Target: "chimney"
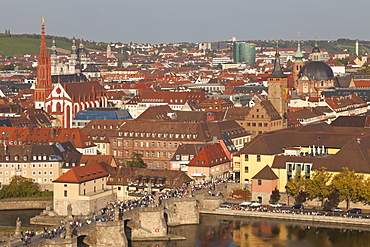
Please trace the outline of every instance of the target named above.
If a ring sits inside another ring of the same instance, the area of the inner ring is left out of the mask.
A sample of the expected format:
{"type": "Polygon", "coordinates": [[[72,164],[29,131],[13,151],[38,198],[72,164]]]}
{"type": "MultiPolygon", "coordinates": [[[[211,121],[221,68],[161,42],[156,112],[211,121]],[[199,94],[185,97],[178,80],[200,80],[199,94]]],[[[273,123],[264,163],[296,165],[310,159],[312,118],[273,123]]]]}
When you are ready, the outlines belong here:
{"type": "Polygon", "coordinates": [[[214,121],[216,120],[216,114],[212,112],[207,112],[207,122],[214,121]]]}
{"type": "Polygon", "coordinates": [[[212,144],[215,144],[217,140],[217,138],[218,137],[214,136],[213,135],[212,144]]]}

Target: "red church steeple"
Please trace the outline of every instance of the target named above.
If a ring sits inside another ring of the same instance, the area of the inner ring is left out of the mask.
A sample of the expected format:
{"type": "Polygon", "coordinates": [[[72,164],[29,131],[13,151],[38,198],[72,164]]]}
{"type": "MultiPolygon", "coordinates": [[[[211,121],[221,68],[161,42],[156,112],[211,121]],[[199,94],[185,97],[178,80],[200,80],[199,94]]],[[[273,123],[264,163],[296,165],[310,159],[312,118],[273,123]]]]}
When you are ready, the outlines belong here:
{"type": "Polygon", "coordinates": [[[44,18],[42,18],[42,33],[40,43],[40,53],[38,59],[38,73],[37,82],[35,86],[34,96],[35,108],[39,109],[44,108],[46,99],[52,91],[53,87],[51,73],[51,63],[50,56],[47,54],[46,49],[45,28],[44,23],[44,18]]]}

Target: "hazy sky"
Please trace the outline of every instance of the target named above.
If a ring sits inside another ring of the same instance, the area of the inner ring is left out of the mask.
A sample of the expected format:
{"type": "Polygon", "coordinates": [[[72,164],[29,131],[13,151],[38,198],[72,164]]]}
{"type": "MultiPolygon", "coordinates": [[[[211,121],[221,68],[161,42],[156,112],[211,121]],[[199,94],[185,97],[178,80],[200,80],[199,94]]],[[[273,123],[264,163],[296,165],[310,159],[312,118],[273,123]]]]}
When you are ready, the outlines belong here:
{"type": "Polygon", "coordinates": [[[4,0],[1,5],[0,24],[0,32],[10,29],[12,33],[40,33],[41,18],[45,16],[46,33],[51,35],[81,38],[88,40],[111,42],[165,43],[186,41],[191,42],[204,42],[228,40],[235,36],[238,40],[269,39],[281,39],[286,40],[297,39],[297,32],[301,32],[302,40],[313,39],[317,33],[319,40],[326,39],[346,38],[364,40],[370,40],[370,0],[241,0],[93,0],[4,0]]]}

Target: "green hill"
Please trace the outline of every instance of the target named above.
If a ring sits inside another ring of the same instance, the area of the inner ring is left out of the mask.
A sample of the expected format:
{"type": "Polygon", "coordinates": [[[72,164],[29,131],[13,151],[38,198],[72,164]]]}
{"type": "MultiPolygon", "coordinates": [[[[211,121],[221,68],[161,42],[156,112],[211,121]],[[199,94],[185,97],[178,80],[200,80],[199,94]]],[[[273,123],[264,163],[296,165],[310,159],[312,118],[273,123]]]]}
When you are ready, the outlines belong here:
{"type": "MultiPolygon", "coordinates": [[[[35,38],[23,37],[6,37],[2,36],[4,37],[0,37],[0,54],[4,56],[17,56],[22,55],[22,56],[26,54],[35,55],[39,54],[39,50],[40,40],[37,36],[35,38]]],[[[61,49],[71,50],[72,42],[68,42],[63,40],[56,39],[56,44],[57,48],[63,48],[61,49]]],[[[46,42],[49,49],[52,44],[52,40],[47,38],[46,42]]]]}

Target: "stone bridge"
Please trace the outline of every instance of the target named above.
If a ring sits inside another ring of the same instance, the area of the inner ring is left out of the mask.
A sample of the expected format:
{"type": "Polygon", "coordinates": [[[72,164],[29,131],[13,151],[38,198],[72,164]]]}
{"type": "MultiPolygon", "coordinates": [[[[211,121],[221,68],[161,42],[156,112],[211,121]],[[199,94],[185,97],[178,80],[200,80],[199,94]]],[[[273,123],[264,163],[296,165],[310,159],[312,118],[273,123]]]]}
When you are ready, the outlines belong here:
{"type": "Polygon", "coordinates": [[[132,210],[124,212],[122,220],[103,222],[93,222],[71,230],[72,237],[65,237],[65,239],[59,237],[49,240],[42,240],[34,243],[28,246],[35,247],[75,247],[80,246],[103,247],[109,246],[122,247],[127,247],[131,241],[140,241],[153,239],[160,240],[178,240],[183,238],[176,236],[172,236],[168,235],[168,226],[175,226],[193,224],[199,224],[199,210],[213,210],[218,208],[219,204],[224,201],[223,197],[209,196],[206,194],[199,194],[194,197],[172,198],[166,199],[162,201],[163,206],[147,207],[136,208],[132,210]]]}

